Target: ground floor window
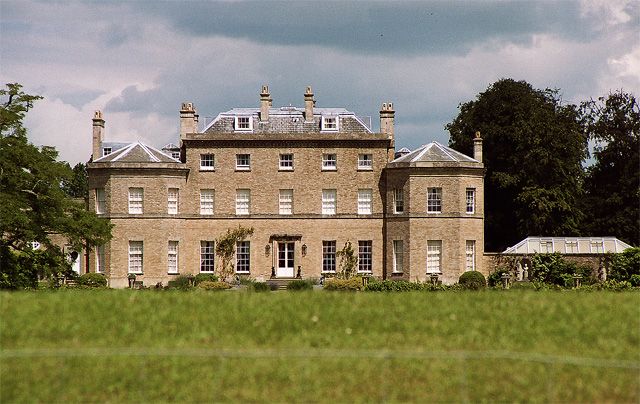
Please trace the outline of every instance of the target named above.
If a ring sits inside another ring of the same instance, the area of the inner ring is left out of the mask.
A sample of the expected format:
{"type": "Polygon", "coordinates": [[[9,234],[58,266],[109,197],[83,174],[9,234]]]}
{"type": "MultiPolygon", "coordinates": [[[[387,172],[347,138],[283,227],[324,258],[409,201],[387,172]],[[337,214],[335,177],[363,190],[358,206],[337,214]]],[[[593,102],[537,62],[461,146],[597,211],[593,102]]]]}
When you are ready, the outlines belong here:
{"type": "Polygon", "coordinates": [[[236,273],[250,273],[250,241],[238,241],[236,248],[236,273]]]}
{"type": "Polygon", "coordinates": [[[393,240],[393,272],[398,273],[403,273],[403,254],[404,256],[403,240],[393,240]]]}
{"type": "Polygon", "coordinates": [[[168,274],[178,274],[178,241],[168,241],[168,274]]]}
{"type": "Polygon", "coordinates": [[[372,240],[359,240],[358,243],[358,272],[372,272],[372,240]]]}
{"type": "Polygon", "coordinates": [[[106,268],[105,265],[105,250],[104,246],[97,246],[95,251],[96,253],[96,272],[99,273],[104,273],[106,268]]]}
{"type": "Polygon", "coordinates": [[[467,240],[466,243],[466,261],[465,270],[468,271],[474,271],[475,269],[475,240],[467,240]]]}
{"type": "Polygon", "coordinates": [[[214,241],[201,241],[200,248],[200,272],[209,273],[215,272],[214,271],[215,252],[214,247],[214,241]]]}
{"type": "Polygon", "coordinates": [[[322,272],[336,272],[336,240],[330,240],[328,241],[323,241],[323,247],[322,272]]]}
{"type": "Polygon", "coordinates": [[[131,273],[139,274],[143,273],[143,241],[129,241],[129,259],[128,272],[131,273]]]}
{"type": "Polygon", "coordinates": [[[442,240],[427,240],[427,273],[441,273],[441,260],[442,240]]]}

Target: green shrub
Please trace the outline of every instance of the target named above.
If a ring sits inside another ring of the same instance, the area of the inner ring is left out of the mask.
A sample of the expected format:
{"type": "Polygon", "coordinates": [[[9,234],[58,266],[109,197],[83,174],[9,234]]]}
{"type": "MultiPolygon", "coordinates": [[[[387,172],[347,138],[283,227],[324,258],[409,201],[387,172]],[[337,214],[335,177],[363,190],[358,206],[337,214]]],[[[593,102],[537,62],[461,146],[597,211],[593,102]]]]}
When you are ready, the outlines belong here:
{"type": "Polygon", "coordinates": [[[224,290],[229,289],[233,286],[225,282],[217,281],[211,281],[205,280],[200,282],[197,286],[197,288],[205,290],[224,290]]]}
{"type": "Polygon", "coordinates": [[[173,280],[168,282],[168,288],[171,289],[187,290],[192,288],[193,286],[193,278],[192,276],[184,275],[180,275],[173,280]]]}
{"type": "MultiPolygon", "coordinates": [[[[498,267],[498,268],[488,276],[487,281],[489,287],[497,287],[502,286],[502,275],[506,273],[510,273],[509,269],[506,267],[498,267]]],[[[513,276],[511,278],[513,281],[513,276]]]]}
{"type": "Polygon", "coordinates": [[[631,290],[633,287],[631,283],[627,281],[618,281],[614,279],[608,279],[600,285],[601,290],[618,291],[624,291],[631,290]]]}
{"type": "Polygon", "coordinates": [[[636,274],[635,274],[630,277],[630,282],[632,286],[636,287],[640,287],[640,275],[636,274]]]}
{"type": "Polygon", "coordinates": [[[582,275],[582,284],[589,284],[593,281],[591,268],[584,266],[580,266],[572,262],[565,261],[560,253],[553,253],[549,254],[534,254],[531,258],[531,267],[529,273],[529,280],[533,282],[535,281],[567,287],[574,287],[573,274],[582,275]]]}
{"type": "Polygon", "coordinates": [[[463,286],[465,289],[472,290],[478,290],[486,288],[486,282],[485,278],[483,274],[477,271],[469,271],[462,274],[459,279],[459,284],[463,286]]]}
{"type": "Polygon", "coordinates": [[[269,284],[265,282],[252,282],[250,286],[250,289],[256,292],[266,292],[271,290],[271,288],[269,284]]]}
{"type": "Polygon", "coordinates": [[[362,277],[352,277],[348,279],[331,278],[327,279],[324,283],[324,289],[326,290],[359,291],[364,289],[362,277]]]}
{"type": "MultiPolygon", "coordinates": [[[[619,281],[630,281],[634,275],[640,276],[640,247],[633,247],[625,250],[621,253],[615,254],[607,254],[608,268],[608,274],[607,279],[619,281]]],[[[636,277],[636,282],[638,277],[636,277]]]]}
{"type": "Polygon", "coordinates": [[[78,285],[93,288],[105,288],[107,285],[107,281],[106,277],[102,274],[94,273],[86,273],[79,276],[76,281],[78,285]]]}
{"type": "Polygon", "coordinates": [[[193,282],[194,286],[198,286],[202,281],[217,282],[219,279],[217,275],[204,273],[200,273],[194,276],[193,278],[193,282]]]}
{"type": "Polygon", "coordinates": [[[387,291],[394,292],[400,292],[422,290],[426,288],[425,284],[415,283],[404,280],[383,280],[381,281],[370,281],[365,289],[366,291],[387,292],[387,291]]]}
{"type": "Polygon", "coordinates": [[[288,283],[287,288],[287,290],[311,290],[313,287],[313,282],[309,280],[297,279],[288,283]]]}

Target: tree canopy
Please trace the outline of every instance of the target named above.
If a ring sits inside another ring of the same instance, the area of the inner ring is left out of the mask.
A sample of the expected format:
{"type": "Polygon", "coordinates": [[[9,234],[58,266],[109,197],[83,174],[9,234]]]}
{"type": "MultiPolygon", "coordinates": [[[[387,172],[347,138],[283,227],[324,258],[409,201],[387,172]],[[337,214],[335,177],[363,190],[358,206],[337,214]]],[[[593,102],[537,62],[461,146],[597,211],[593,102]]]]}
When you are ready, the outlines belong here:
{"type": "Polygon", "coordinates": [[[640,245],[640,108],[633,94],[617,91],[599,99],[582,103],[581,110],[587,135],[596,143],[593,155],[596,163],[588,168],[585,183],[585,195],[583,207],[586,217],[584,224],[585,234],[598,234],[615,236],[634,245],[640,245]]]}
{"type": "Polygon", "coordinates": [[[0,287],[9,287],[16,276],[21,276],[33,283],[35,275],[51,275],[68,269],[61,249],[52,239],[52,235],[61,235],[77,252],[85,245],[93,246],[102,244],[110,239],[111,224],[107,221],[86,210],[84,202],[72,199],[64,189],[64,184],[73,182],[74,174],[67,163],[57,161],[58,154],[54,148],[46,146],[38,147],[29,142],[22,121],[34,102],[42,97],[25,94],[19,84],[9,84],[0,92],[0,287]],[[34,242],[42,247],[37,251],[33,249],[34,242]]]}
{"type": "Polygon", "coordinates": [[[528,82],[502,79],[491,85],[474,100],[461,104],[458,116],[445,127],[450,133],[450,146],[472,156],[474,132],[480,131],[483,139],[483,158],[486,169],[485,184],[485,248],[489,251],[500,251],[529,235],[560,236],[579,235],[582,214],[577,203],[582,191],[583,170],[581,164],[588,154],[587,139],[582,128],[579,111],[575,105],[563,105],[558,90],[550,89],[541,90],[533,88],[528,82]]]}

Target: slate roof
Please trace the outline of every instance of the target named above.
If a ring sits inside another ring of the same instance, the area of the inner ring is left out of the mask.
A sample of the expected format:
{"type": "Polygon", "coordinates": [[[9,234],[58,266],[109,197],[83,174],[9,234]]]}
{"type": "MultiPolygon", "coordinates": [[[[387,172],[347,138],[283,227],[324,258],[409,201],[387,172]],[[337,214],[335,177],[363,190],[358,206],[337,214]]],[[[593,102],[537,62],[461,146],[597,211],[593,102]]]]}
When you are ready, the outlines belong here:
{"type": "Polygon", "coordinates": [[[142,163],[175,163],[180,161],[169,156],[157,149],[139,142],[131,143],[113,152],[94,161],[94,163],[101,162],[119,162],[142,163]]]}
{"type": "Polygon", "coordinates": [[[479,163],[478,161],[453,149],[436,142],[430,142],[432,143],[425,144],[405,155],[398,157],[390,163],[405,163],[428,162],[462,162],[479,163]]]}
{"type": "Polygon", "coordinates": [[[313,108],[314,122],[305,122],[304,115],[305,108],[291,106],[276,108],[270,107],[268,122],[260,122],[260,108],[237,108],[221,113],[204,128],[203,133],[227,133],[234,132],[235,117],[243,117],[250,116],[252,120],[253,133],[298,133],[321,132],[321,125],[322,117],[339,117],[338,132],[361,133],[372,133],[371,129],[364,119],[343,108],[313,108]]]}

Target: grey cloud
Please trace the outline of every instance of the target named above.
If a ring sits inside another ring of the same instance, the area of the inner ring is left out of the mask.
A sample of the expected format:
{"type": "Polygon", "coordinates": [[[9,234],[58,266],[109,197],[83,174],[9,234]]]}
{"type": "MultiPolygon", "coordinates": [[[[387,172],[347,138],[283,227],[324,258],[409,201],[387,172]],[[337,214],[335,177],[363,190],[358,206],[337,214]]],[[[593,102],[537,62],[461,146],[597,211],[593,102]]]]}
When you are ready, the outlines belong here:
{"type": "Polygon", "coordinates": [[[79,90],[77,91],[70,91],[58,94],[56,95],[65,103],[74,106],[75,108],[80,109],[89,102],[95,99],[104,94],[104,91],[96,90],[79,90]]]}
{"type": "Polygon", "coordinates": [[[266,2],[213,2],[163,3],[139,2],[132,5],[141,11],[166,18],[177,30],[197,36],[223,36],[248,39],[255,42],[280,45],[318,45],[360,53],[389,54],[408,54],[425,53],[456,54],[464,53],[477,44],[493,40],[527,44],[535,33],[549,32],[578,41],[583,41],[598,34],[580,19],[580,11],[578,2],[563,1],[559,2],[521,1],[507,2],[367,2],[266,2]]]}

